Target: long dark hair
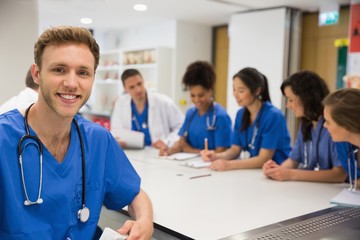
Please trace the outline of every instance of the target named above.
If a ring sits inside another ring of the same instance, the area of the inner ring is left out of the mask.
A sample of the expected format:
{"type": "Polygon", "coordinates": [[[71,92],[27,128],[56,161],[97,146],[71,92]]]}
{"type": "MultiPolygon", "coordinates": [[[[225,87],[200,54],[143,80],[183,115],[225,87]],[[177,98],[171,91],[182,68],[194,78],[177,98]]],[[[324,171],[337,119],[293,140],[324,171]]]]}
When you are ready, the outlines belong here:
{"type": "Polygon", "coordinates": [[[311,140],[311,135],[312,121],[318,121],[319,117],[323,115],[323,109],[322,100],[329,94],[329,90],[324,80],[317,74],[313,72],[309,71],[302,71],[292,75],[284,81],[281,86],[281,90],[284,96],[284,90],[286,87],[290,87],[293,93],[298,96],[303,106],[304,110],[304,116],[300,118],[302,124],[301,129],[303,136],[303,140],[306,141],[311,140]]]}
{"type": "MultiPolygon", "coordinates": [[[[259,72],[256,68],[246,67],[241,70],[234,75],[232,79],[239,78],[250,90],[251,94],[260,100],[260,101],[264,102],[268,101],[271,102],[268,86],[268,82],[266,76],[259,72]],[[260,89],[260,92],[257,96],[257,90],[260,89]]],[[[240,131],[242,131],[246,129],[250,124],[250,113],[248,109],[246,107],[243,117],[242,125],[240,129],[240,131]]]]}

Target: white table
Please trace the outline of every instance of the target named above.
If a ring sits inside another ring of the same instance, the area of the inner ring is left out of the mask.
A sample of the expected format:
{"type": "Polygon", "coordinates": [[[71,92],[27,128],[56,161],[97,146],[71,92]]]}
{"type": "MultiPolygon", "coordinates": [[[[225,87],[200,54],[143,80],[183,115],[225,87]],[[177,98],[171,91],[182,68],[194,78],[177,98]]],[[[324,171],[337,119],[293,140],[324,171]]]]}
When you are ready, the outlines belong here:
{"type": "Polygon", "coordinates": [[[154,209],[154,222],[158,225],[197,240],[209,240],[222,238],[253,229],[327,208],[333,207],[329,202],[346,184],[327,184],[304,182],[280,182],[267,179],[260,169],[252,170],[238,170],[222,172],[215,172],[205,168],[197,169],[181,166],[179,161],[160,159],[156,157],[158,152],[152,148],[143,150],[127,150],[126,154],[143,180],[141,186],[151,198],[154,209]],[[188,177],[211,173],[211,176],[192,179],[188,177]]]}

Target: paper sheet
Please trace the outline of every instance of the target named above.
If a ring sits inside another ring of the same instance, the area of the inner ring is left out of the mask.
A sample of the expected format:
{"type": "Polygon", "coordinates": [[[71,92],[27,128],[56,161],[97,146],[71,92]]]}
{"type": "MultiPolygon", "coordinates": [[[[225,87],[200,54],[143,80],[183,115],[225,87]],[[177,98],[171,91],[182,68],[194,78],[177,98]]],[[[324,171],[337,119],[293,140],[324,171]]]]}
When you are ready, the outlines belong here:
{"type": "Polygon", "coordinates": [[[360,207],[360,191],[358,190],[357,190],[354,192],[347,189],[343,189],[341,192],[332,199],[331,199],[330,203],[336,204],[344,206],[356,207],[360,207]]]}
{"type": "Polygon", "coordinates": [[[211,162],[207,162],[203,161],[200,159],[196,160],[188,161],[181,163],[181,165],[194,168],[202,168],[209,167],[211,164],[211,162]]]}
{"type": "Polygon", "coordinates": [[[126,148],[140,149],[144,148],[144,133],[127,129],[123,128],[121,129],[112,129],[111,132],[114,137],[121,141],[125,142],[126,144],[126,148]]]}
{"type": "Polygon", "coordinates": [[[127,236],[124,236],[120,234],[114,230],[110,228],[106,227],[104,228],[106,229],[104,229],[102,234],[99,240],[125,240],[127,236]]]}
{"type": "Polygon", "coordinates": [[[160,158],[174,160],[180,161],[187,160],[193,158],[199,157],[199,154],[194,153],[190,153],[180,152],[179,153],[175,153],[171,155],[167,156],[159,156],[160,158]]]}

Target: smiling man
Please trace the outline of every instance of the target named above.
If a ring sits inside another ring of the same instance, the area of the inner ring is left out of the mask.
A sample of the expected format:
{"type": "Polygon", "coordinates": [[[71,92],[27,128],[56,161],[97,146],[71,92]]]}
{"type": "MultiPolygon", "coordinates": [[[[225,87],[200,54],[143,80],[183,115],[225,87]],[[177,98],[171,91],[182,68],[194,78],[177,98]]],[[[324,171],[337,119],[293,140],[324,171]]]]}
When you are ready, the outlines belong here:
{"type": "Polygon", "coordinates": [[[145,192],[141,190],[139,177],[116,141],[106,129],[81,117],[77,113],[90,96],[95,73],[99,60],[99,47],[89,31],[83,28],[65,26],[48,29],[39,38],[34,47],[35,61],[31,70],[34,81],[39,85],[39,100],[25,110],[13,110],[0,116],[0,193],[3,197],[0,206],[0,239],[92,239],[99,219],[101,207],[103,203],[108,209],[119,210],[128,205],[128,210],[133,219],[126,222],[118,231],[122,234],[129,234],[128,239],[150,239],[153,231],[151,202],[145,192]]]}

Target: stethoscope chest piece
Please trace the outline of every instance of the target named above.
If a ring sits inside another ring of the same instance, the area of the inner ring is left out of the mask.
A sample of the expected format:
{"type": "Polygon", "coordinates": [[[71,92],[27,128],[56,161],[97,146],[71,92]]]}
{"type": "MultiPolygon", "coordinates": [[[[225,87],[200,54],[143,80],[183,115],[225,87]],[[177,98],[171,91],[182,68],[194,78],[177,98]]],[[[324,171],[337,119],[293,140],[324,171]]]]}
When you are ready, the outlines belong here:
{"type": "Polygon", "coordinates": [[[78,213],[78,219],[83,223],[87,222],[90,216],[90,210],[86,207],[85,206],[79,210],[78,213]]]}

